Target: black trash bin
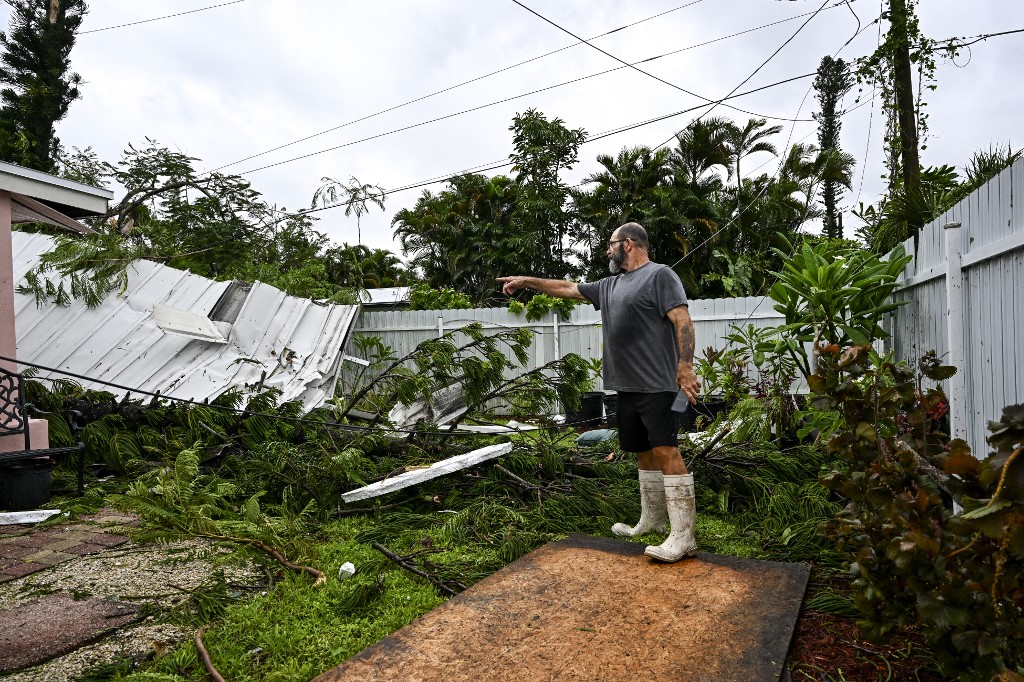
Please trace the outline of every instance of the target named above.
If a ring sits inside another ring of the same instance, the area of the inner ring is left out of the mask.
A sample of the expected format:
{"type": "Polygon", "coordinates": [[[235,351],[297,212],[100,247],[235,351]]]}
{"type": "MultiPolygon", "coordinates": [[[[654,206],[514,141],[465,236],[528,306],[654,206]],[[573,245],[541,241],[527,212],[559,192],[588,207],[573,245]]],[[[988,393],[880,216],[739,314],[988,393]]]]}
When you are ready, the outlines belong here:
{"type": "Polygon", "coordinates": [[[566,424],[589,428],[594,428],[599,427],[602,417],[604,394],[599,392],[586,392],[581,397],[579,410],[575,412],[567,411],[566,418],[566,424]]]}
{"type": "Polygon", "coordinates": [[[13,463],[0,467],[0,509],[8,511],[18,511],[35,509],[46,503],[51,496],[52,471],[55,463],[49,458],[37,458],[13,463]]]}
{"type": "Polygon", "coordinates": [[[693,432],[698,430],[698,419],[700,422],[700,429],[705,428],[721,414],[729,411],[730,405],[724,400],[712,398],[692,403],[687,410],[680,415],[680,429],[684,432],[693,432]]]}

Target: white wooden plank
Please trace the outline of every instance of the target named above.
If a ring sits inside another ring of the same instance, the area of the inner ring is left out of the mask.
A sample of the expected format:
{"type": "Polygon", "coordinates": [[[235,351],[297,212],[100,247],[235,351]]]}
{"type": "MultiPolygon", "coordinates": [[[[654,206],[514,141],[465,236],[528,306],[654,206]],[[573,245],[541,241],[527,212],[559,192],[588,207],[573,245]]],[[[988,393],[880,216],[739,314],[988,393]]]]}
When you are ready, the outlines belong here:
{"type": "Polygon", "coordinates": [[[427,468],[412,470],[340,495],[344,502],[348,503],[380,496],[477,465],[485,461],[499,457],[511,451],[513,443],[503,443],[482,448],[437,462],[427,468]]]}
{"type": "Polygon", "coordinates": [[[9,512],[4,512],[0,513],[0,525],[32,524],[41,522],[61,513],[59,509],[53,509],[49,510],[40,510],[9,512]]]}

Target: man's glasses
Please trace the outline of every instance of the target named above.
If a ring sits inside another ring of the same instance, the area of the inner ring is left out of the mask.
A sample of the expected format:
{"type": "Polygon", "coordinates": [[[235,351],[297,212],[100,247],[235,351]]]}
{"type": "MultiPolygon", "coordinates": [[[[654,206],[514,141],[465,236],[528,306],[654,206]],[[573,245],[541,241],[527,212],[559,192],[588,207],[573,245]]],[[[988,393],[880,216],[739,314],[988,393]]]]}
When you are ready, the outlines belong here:
{"type": "Polygon", "coordinates": [[[624,238],[622,239],[611,240],[607,243],[609,247],[616,245],[615,244],[623,242],[628,240],[631,238],[624,238]]]}

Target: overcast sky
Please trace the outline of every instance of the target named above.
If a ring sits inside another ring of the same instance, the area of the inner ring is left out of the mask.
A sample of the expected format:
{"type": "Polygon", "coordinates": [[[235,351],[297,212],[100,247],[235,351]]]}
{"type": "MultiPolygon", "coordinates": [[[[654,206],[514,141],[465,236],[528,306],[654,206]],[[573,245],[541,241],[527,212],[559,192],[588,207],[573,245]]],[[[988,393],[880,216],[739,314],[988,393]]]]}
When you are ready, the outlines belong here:
{"type": "MultiPolygon", "coordinates": [[[[307,208],[322,177],[350,178],[392,189],[506,159],[511,149],[511,117],[531,107],[594,135],[702,104],[699,98],[627,68],[552,89],[558,84],[623,66],[509,0],[402,0],[366,2],[339,0],[244,0],[181,16],[105,30],[110,27],[219,4],[217,0],[93,0],[71,59],[84,81],[83,94],[57,129],[64,146],[93,147],[103,159],[115,162],[129,143],[140,144],[146,136],[200,159],[200,168],[242,173],[269,202],[290,210],[307,208]],[[554,54],[376,116],[382,111],[562,48],[554,54]],[[477,107],[485,108],[391,134],[395,130],[477,107]]],[[[682,89],[713,99],[726,96],[799,29],[822,0],[521,0],[525,6],[586,40],[642,20],[651,19],[592,41],[603,50],[629,63],[674,52],[639,67],[682,89]],[[787,18],[792,20],[702,46],[696,45],[787,18]]],[[[1019,123],[1024,106],[1020,75],[1023,33],[979,42],[954,63],[939,63],[937,92],[926,94],[931,127],[923,163],[963,166],[973,151],[994,142],[1022,144],[1019,123]]],[[[812,72],[825,53],[850,59],[872,52],[878,39],[879,0],[859,0],[819,12],[773,59],[740,88],[741,92],[812,72]]],[[[919,9],[924,34],[937,39],[1024,28],[1024,3],[1008,0],[926,0],[919,9]]],[[[883,121],[878,103],[862,105],[844,118],[841,143],[858,161],[855,188],[843,203],[874,202],[883,188],[881,156],[883,121]]],[[[575,183],[596,170],[595,156],[631,146],[663,144],[702,109],[586,144],[569,179],[575,183]]],[[[807,78],[731,101],[732,105],[764,117],[808,119],[817,106],[807,78]]],[[[423,190],[415,189],[389,195],[384,213],[376,209],[362,220],[363,244],[398,251],[389,222],[396,211],[412,205],[423,190]]],[[[336,241],[356,242],[356,221],[335,209],[318,213],[318,228],[336,241]]],[[[813,122],[776,121],[786,126],[775,142],[816,141],[813,122]]],[[[774,172],[773,160],[766,153],[746,161],[746,169],[774,172]]],[[[744,121],[750,116],[721,105],[713,113],[744,121]]],[[[845,101],[848,109],[856,106],[856,88],[845,101]]],[[[0,19],[5,26],[10,9],[0,4],[0,19]]]]}

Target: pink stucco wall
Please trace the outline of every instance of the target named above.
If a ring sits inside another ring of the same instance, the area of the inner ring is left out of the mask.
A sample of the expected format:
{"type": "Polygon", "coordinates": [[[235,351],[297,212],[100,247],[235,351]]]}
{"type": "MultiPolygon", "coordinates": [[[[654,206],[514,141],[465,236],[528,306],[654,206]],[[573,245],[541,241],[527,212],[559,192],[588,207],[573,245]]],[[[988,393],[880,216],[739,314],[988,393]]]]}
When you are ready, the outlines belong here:
{"type": "MultiPolygon", "coordinates": [[[[16,357],[16,341],[14,295],[14,285],[11,214],[11,198],[8,192],[0,191],[0,357],[16,357]]],[[[30,425],[31,444],[33,449],[44,449],[48,447],[48,423],[44,420],[31,420],[30,425]]],[[[0,436],[0,452],[10,452],[24,449],[24,435],[0,436]]],[[[0,366],[12,371],[17,371],[17,367],[12,363],[0,360],[0,366]]]]}

